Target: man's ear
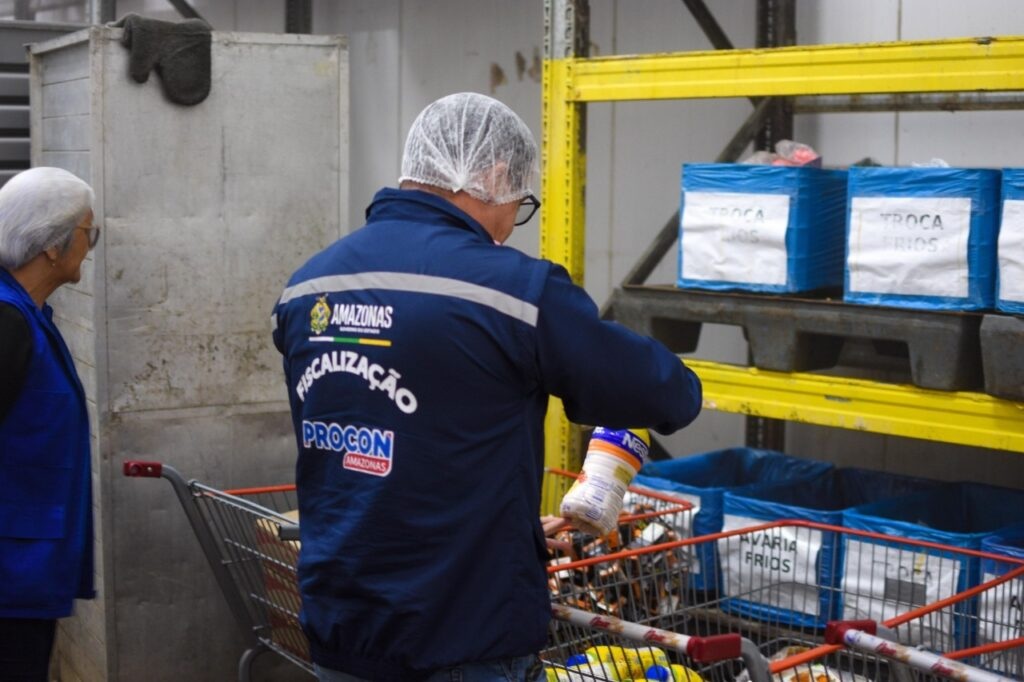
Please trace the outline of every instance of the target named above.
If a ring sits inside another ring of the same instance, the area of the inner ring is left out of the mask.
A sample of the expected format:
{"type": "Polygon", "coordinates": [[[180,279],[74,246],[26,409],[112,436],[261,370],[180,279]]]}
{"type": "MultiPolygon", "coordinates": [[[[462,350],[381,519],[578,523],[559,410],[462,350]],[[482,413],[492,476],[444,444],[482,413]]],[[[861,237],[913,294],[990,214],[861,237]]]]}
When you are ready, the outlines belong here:
{"type": "Polygon", "coordinates": [[[508,189],[507,174],[508,164],[504,161],[497,161],[491,168],[487,175],[487,189],[490,196],[496,197],[505,194],[508,189]]]}
{"type": "Polygon", "coordinates": [[[44,252],[48,260],[51,264],[55,263],[59,257],[61,252],[57,246],[52,246],[44,250],[44,252]]]}

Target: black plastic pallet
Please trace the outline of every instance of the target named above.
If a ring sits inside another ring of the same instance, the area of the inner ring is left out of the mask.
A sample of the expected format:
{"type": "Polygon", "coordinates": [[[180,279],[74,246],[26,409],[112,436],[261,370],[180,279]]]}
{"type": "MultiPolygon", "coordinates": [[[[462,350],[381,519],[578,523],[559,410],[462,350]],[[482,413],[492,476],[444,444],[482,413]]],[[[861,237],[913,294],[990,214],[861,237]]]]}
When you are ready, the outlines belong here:
{"type": "Polygon", "coordinates": [[[980,337],[985,384],[985,392],[991,395],[1017,401],[1024,401],[1024,317],[988,314],[984,316],[980,330],[980,337]]]}
{"type": "Polygon", "coordinates": [[[983,386],[979,332],[983,315],[976,313],[913,310],[854,305],[826,299],[791,298],[779,296],[682,290],[669,286],[628,286],[615,290],[610,303],[610,316],[628,327],[661,340],[676,354],[695,351],[703,322],[741,326],[749,345],[752,363],[758,368],[786,372],[823,370],[839,366],[843,347],[854,342],[870,341],[875,349],[891,357],[902,357],[911,383],[920,387],[941,390],[980,390],[983,386]]]}

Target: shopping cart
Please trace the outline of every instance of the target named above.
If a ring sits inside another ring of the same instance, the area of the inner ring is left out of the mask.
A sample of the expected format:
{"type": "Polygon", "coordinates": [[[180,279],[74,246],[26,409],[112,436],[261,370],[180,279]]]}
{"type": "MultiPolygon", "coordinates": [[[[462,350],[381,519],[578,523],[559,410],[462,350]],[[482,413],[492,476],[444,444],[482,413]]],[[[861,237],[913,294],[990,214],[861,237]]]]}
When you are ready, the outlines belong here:
{"type": "MultiPolygon", "coordinates": [[[[151,462],[126,461],[123,474],[132,477],[163,477],[171,483],[231,610],[246,639],[247,647],[240,659],[238,678],[243,682],[250,680],[252,663],[258,655],[271,650],[312,675],[309,646],[299,624],[300,598],[297,581],[299,542],[297,503],[294,484],[221,491],[193,480],[187,481],[172,466],[151,462]]],[[[630,490],[617,530],[605,537],[593,538],[574,531],[561,536],[569,550],[568,555],[555,561],[568,561],[573,556],[602,554],[625,547],[643,546],[674,539],[674,528],[688,527],[692,506],[688,502],[653,491],[630,490]]],[[[552,471],[547,476],[572,477],[568,472],[552,471]]],[[[551,649],[551,665],[557,665],[556,648],[551,649]]],[[[551,630],[554,635],[564,638],[564,630],[551,630]]]]}
{"type": "MultiPolygon", "coordinates": [[[[990,680],[1006,674],[1021,680],[1021,598],[1024,585],[1024,561],[999,571],[1002,575],[977,585],[979,562],[987,559],[1014,560],[959,548],[801,521],[779,521],[561,564],[549,570],[560,588],[552,593],[558,602],[623,617],[646,625],[697,636],[738,635],[758,650],[773,677],[786,682],[819,682],[941,679],[990,680]],[[716,558],[699,591],[689,575],[695,554],[716,558]]],[[[736,662],[695,668],[704,678],[747,680],[758,677],[747,656],[742,670],[736,662]]]]}
{"type": "Polygon", "coordinates": [[[250,681],[253,661],[260,654],[271,650],[313,676],[308,643],[299,623],[300,598],[296,570],[299,549],[297,507],[294,484],[230,490],[219,490],[193,480],[187,482],[172,466],[151,462],[125,461],[124,475],[132,477],[163,477],[169,481],[186,514],[222,592],[246,640],[246,649],[239,660],[238,677],[241,682],[250,681]]]}

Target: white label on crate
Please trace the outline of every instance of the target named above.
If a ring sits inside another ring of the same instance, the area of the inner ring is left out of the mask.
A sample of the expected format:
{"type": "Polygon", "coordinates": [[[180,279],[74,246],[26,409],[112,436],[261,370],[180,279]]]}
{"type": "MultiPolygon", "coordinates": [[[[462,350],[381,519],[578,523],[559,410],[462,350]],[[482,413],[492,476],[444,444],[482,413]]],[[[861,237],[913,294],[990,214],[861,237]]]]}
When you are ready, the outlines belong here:
{"type": "MultiPolygon", "coordinates": [[[[959,560],[913,551],[904,546],[889,546],[876,543],[848,540],[846,544],[842,586],[844,608],[842,616],[845,620],[871,619],[879,622],[957,593],[961,565],[959,560]]],[[[953,621],[949,608],[943,608],[896,629],[902,643],[914,645],[924,645],[933,650],[948,651],[953,649],[953,621]]]]}
{"type": "Polygon", "coordinates": [[[968,291],[967,246],[970,228],[971,198],[903,197],[855,197],[851,199],[850,226],[847,249],[851,291],[859,292],[946,297],[967,297],[968,291]]]}
{"type": "MultiPolygon", "coordinates": [[[[1024,636],[1024,579],[1015,579],[985,590],[980,597],[979,616],[979,644],[1004,642],[1024,636]]],[[[1020,675],[1024,668],[1024,650],[1017,648],[989,654],[982,657],[982,666],[999,672],[1020,675]]],[[[983,582],[994,580],[997,576],[986,572],[983,577],[983,582]]]]}
{"type": "Polygon", "coordinates": [[[1003,210],[998,242],[999,276],[999,297],[1003,300],[1018,302],[1024,302],[1024,200],[1008,200],[1003,201],[1003,210]]]}
{"type": "MultiPolygon", "coordinates": [[[[791,526],[783,526],[724,538],[718,541],[723,577],[723,586],[726,596],[740,598],[750,602],[817,616],[820,612],[816,567],[823,536],[820,531],[791,526]]],[[[726,515],[722,526],[725,531],[762,525],[765,520],[726,515]]]]}
{"type": "Polygon", "coordinates": [[[785,285],[787,281],[787,254],[785,238],[789,221],[790,197],[786,195],[686,191],[685,196],[682,223],[682,276],[687,279],[733,282],[751,284],[785,285]]]}

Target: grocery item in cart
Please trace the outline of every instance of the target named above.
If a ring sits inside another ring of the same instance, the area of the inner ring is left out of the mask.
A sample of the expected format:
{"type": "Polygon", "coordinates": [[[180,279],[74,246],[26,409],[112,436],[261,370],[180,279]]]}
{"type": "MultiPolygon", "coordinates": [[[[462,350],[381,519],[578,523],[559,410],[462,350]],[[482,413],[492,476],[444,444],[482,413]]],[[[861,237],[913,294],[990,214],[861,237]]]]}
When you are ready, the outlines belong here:
{"type": "Polygon", "coordinates": [[[782,675],[782,682],[841,682],[841,678],[835,673],[823,665],[812,665],[805,669],[799,669],[787,675],[782,675]]]}
{"type": "MultiPolygon", "coordinates": [[[[295,571],[300,548],[300,542],[296,540],[280,540],[277,521],[259,517],[255,522],[256,538],[256,547],[262,557],[261,566],[268,588],[295,592],[296,597],[299,593],[295,571]]],[[[293,510],[280,513],[291,522],[299,524],[299,510],[293,510]]]]}
{"type": "Polygon", "coordinates": [[[591,680],[603,680],[617,682],[621,680],[613,666],[599,661],[584,654],[577,654],[566,659],[565,668],[555,668],[549,667],[545,668],[547,682],[583,682],[591,680]]]}
{"type": "Polygon", "coordinates": [[[645,679],[650,680],[657,680],[661,682],[703,682],[703,678],[696,672],[682,665],[676,664],[671,664],[668,668],[658,665],[652,666],[647,669],[645,679]]]}
{"type": "Polygon", "coordinates": [[[606,535],[616,527],[628,486],[645,461],[650,446],[650,437],[646,429],[614,430],[597,427],[592,435],[584,461],[582,474],[566,494],[561,503],[561,516],[573,521],[578,529],[595,535],[606,535]]]}
{"type": "Polygon", "coordinates": [[[586,650],[587,657],[612,666],[620,679],[646,679],[646,671],[651,667],[656,665],[666,667],[671,664],[663,651],[652,647],[638,648],[630,648],[618,646],[595,646],[586,650]]]}
{"type": "MultiPolygon", "coordinates": [[[[300,548],[300,541],[281,540],[278,531],[278,522],[265,518],[258,518],[255,523],[257,548],[266,596],[265,608],[272,642],[305,660],[309,659],[308,643],[294,615],[300,610],[301,600],[295,569],[300,548]]],[[[280,514],[295,524],[299,523],[299,510],[290,510],[280,514]]]]}

